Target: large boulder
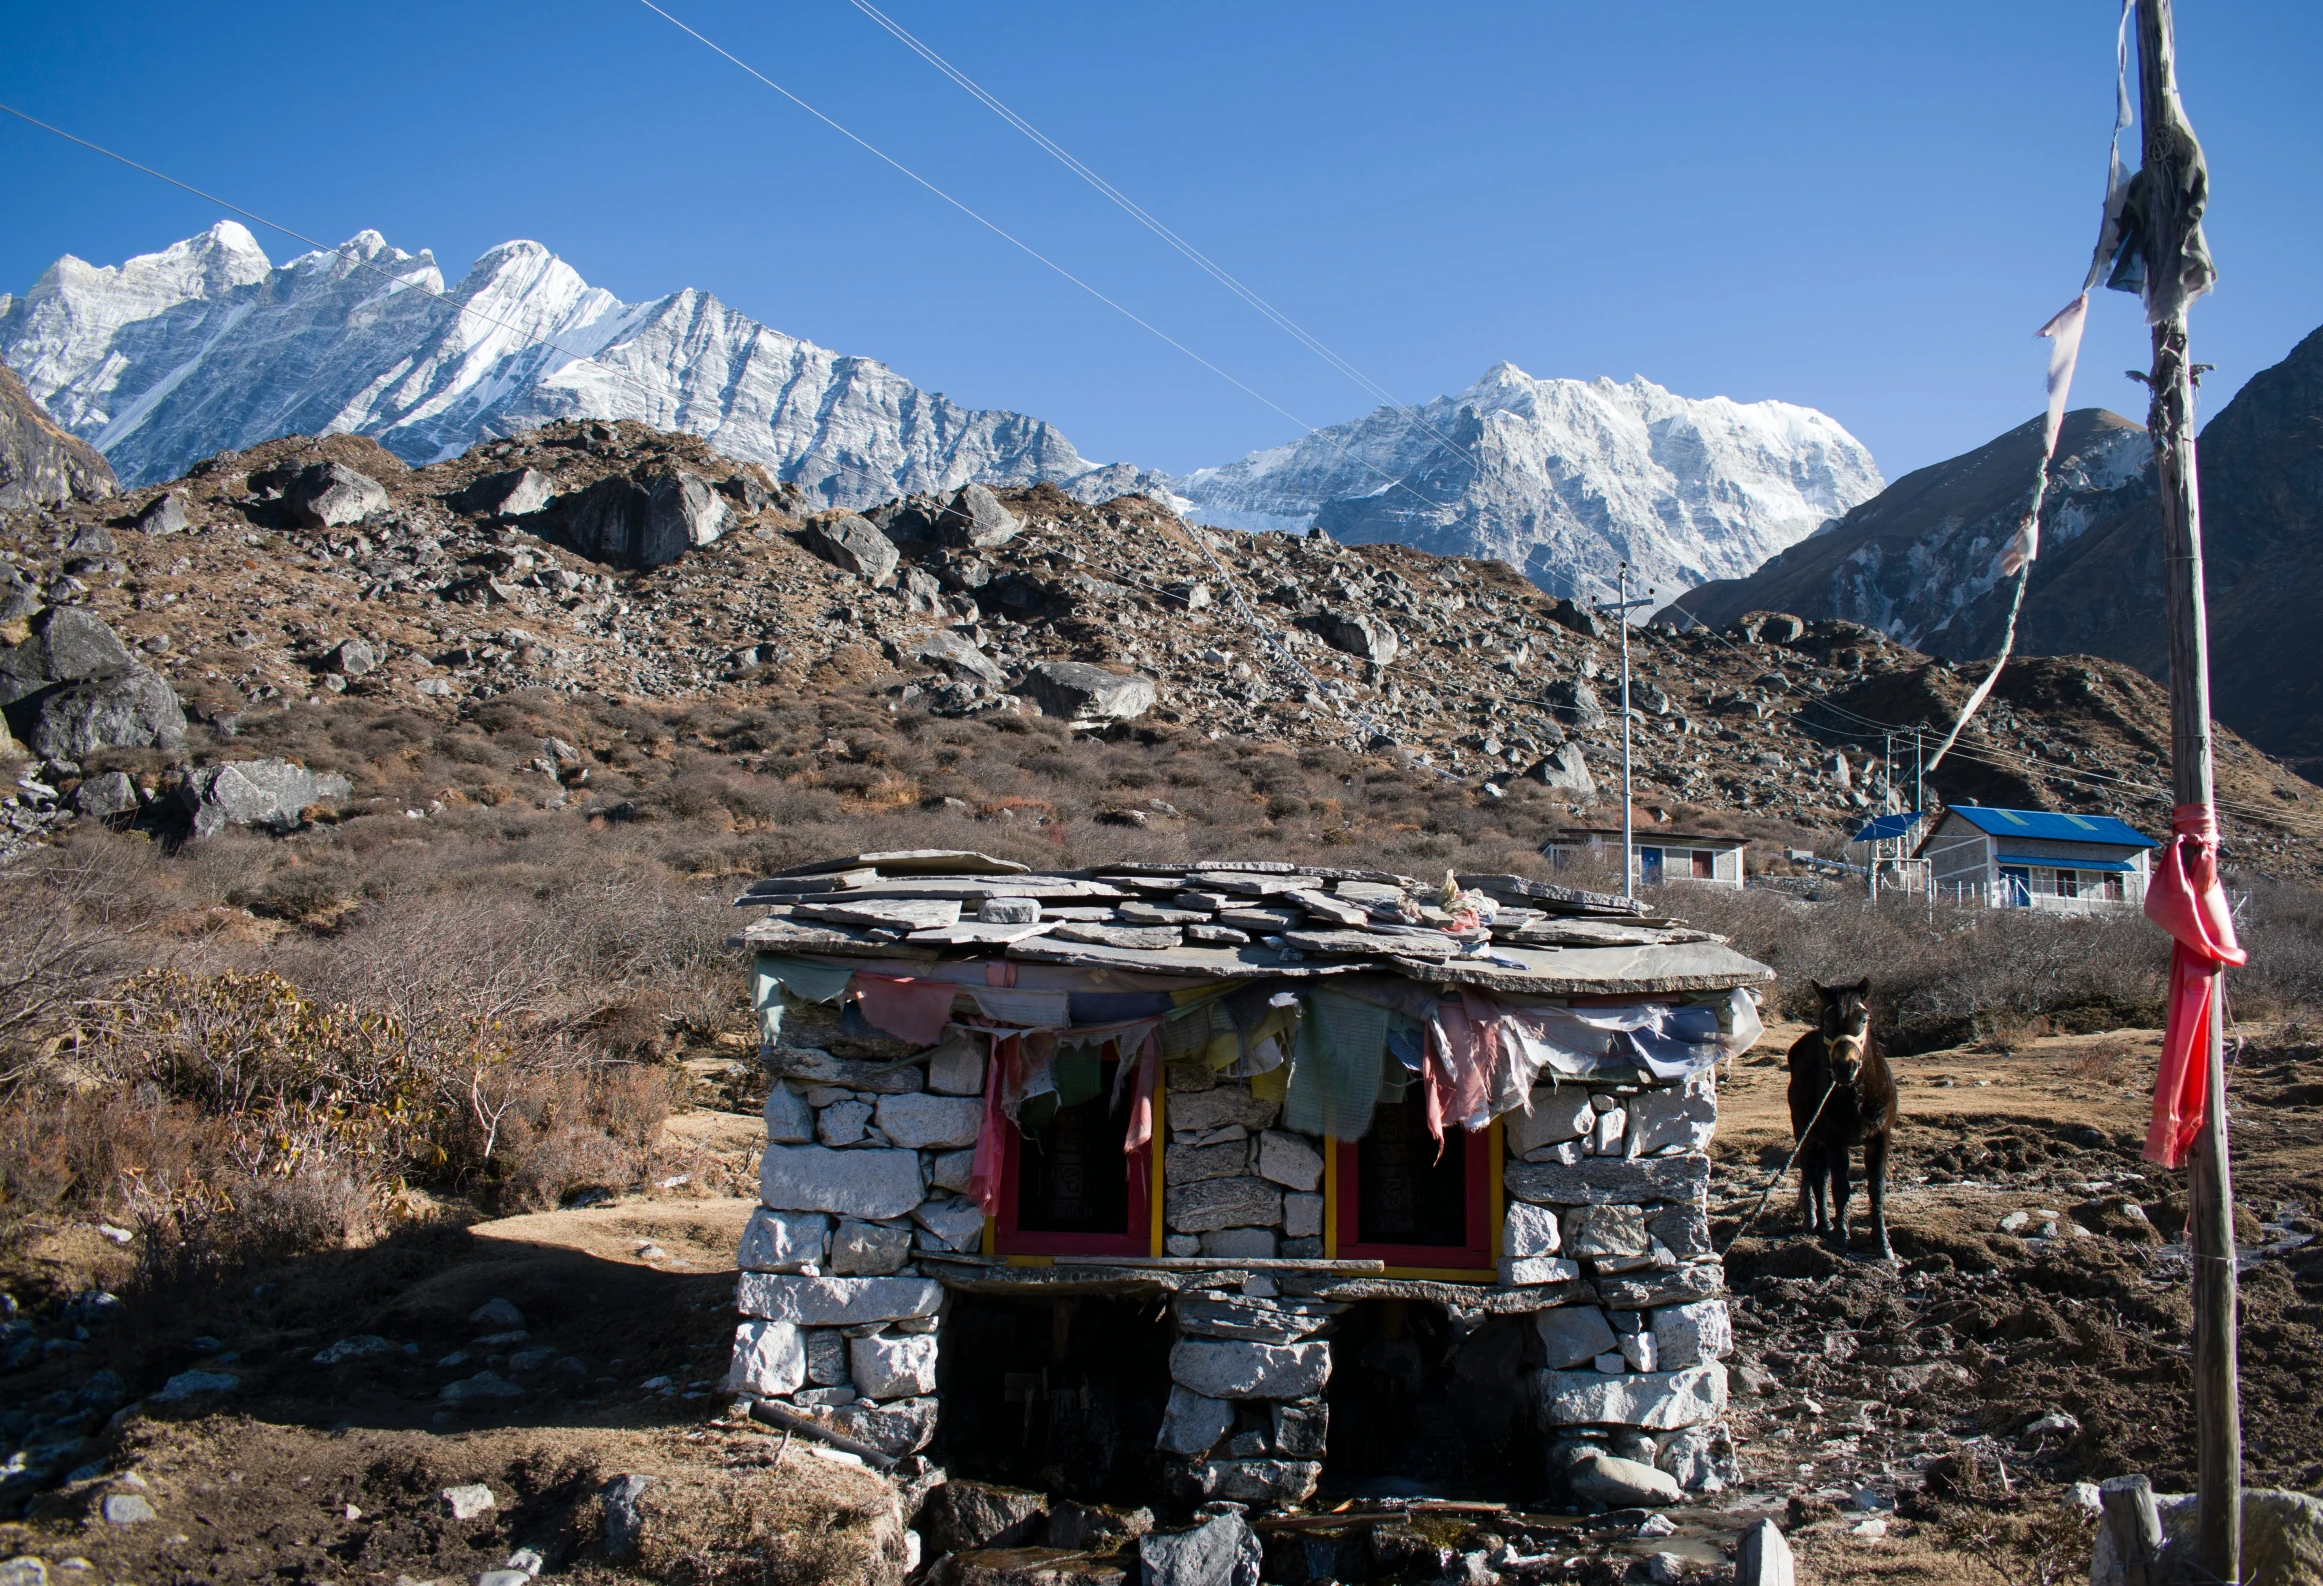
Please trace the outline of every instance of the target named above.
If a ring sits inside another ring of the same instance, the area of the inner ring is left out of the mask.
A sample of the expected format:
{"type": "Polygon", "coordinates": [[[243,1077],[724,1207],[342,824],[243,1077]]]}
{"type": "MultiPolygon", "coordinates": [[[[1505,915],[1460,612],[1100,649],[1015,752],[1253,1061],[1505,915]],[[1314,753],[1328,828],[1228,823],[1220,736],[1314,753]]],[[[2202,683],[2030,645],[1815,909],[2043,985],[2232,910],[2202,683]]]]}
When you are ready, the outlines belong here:
{"type": "Polygon", "coordinates": [[[988,488],[973,483],[960,489],[934,523],[935,538],[944,545],[973,549],[990,549],[1013,539],[1022,531],[1023,523],[1008,511],[988,488]]]}
{"type": "Polygon", "coordinates": [[[158,536],[182,532],[189,526],[182,492],[170,490],[157,497],[136,515],[130,526],[144,534],[158,536]]]}
{"type": "Polygon", "coordinates": [[[1588,1453],[1567,1471],[1567,1480],[1575,1497],[1615,1508],[1658,1506],[1683,1502],[1685,1494],[1677,1480],[1652,1465],[1600,1453],[1588,1453]]]}
{"type": "Polygon", "coordinates": [[[1332,647],[1382,667],[1392,662],[1400,652],[1400,639],[1395,630],[1383,620],[1367,614],[1347,614],[1327,612],[1313,620],[1313,629],[1332,647]]]}
{"type": "Polygon", "coordinates": [[[31,619],[31,635],[22,643],[0,651],[0,706],[14,705],[59,683],[122,676],[135,664],[126,646],[102,619],[78,606],[44,610],[31,619]]]}
{"type": "Polygon", "coordinates": [[[297,828],[309,807],[332,804],[352,793],[349,779],[335,774],[319,774],[280,760],[226,762],[193,770],[179,787],[175,797],[196,838],[209,836],[229,825],[260,825],[280,832],[297,828]]]}
{"type": "Polygon", "coordinates": [[[553,482],[539,471],[529,468],[520,468],[484,475],[451,499],[455,510],[470,514],[514,518],[538,512],[548,506],[555,492],[553,482]]]}
{"type": "Polygon", "coordinates": [[[1577,744],[1565,743],[1530,768],[1527,773],[1548,787],[1569,794],[1574,802],[1585,804],[1595,800],[1596,785],[1577,744]]]}
{"type": "Polygon", "coordinates": [[[1231,1510],[1203,1520],[1188,1530],[1150,1533],[1138,1539],[1139,1586],[1259,1586],[1264,1553],[1263,1545],[1239,1512],[1231,1510]]]}
{"type": "Polygon", "coordinates": [[[1034,1540],[1047,1516],[1049,1499],[1037,1492],[971,1481],[947,1481],[930,1491],[914,1525],[934,1553],[1020,1547],[1034,1540]]]}
{"type": "Polygon", "coordinates": [[[1560,679],[1549,684],[1546,694],[1554,715],[1564,724],[1585,728],[1605,726],[1609,718],[1597,695],[1587,682],[1576,679],[1560,679]]]}
{"type": "Polygon", "coordinates": [[[815,556],[880,588],[891,582],[901,556],[894,542],[869,521],[851,513],[830,521],[810,524],[801,533],[801,544],[815,556]]]}
{"type": "Polygon", "coordinates": [[[928,636],[916,653],[916,658],[924,663],[942,668],[958,676],[971,678],[996,687],[1005,680],[1000,667],[976,645],[958,634],[948,631],[938,631],[928,636]]]}
{"type": "Polygon", "coordinates": [[[636,479],[611,475],[579,494],[566,527],[569,541],[583,554],[604,562],[650,567],[671,563],[689,549],[714,543],[725,531],[729,514],[724,498],[697,476],[682,472],[655,472],[636,479]]]}
{"type": "Polygon", "coordinates": [[[388,491],[377,481],[335,460],[311,464],[292,475],[284,490],[284,502],[300,522],[310,527],[329,527],[358,523],[386,509],[392,504],[388,491]]]}
{"type": "MultiPolygon", "coordinates": [[[[2308,1586],[2323,1578],[2323,1500],[2294,1491],[2245,1487],[2241,1493],[2242,1579],[2249,1586],[2308,1586]]],[[[2182,1559],[2190,1562],[2199,1504],[2195,1495],[2155,1494],[2155,1501],[2164,1532],[2159,1580],[2201,1578],[2196,1575],[2175,1573],[2182,1559]]],[[[2090,1586],[2122,1586],[2128,1578],[2108,1527],[2100,1523],[2089,1576],[2090,1586]]]]}
{"type": "Polygon", "coordinates": [[[1151,678],[1113,673],[1091,664],[1072,662],[1051,662],[1032,667],[1015,691],[1033,700],[1046,715],[1068,719],[1081,725],[1134,718],[1151,709],[1157,695],[1151,678]]]}
{"type": "Polygon", "coordinates": [[[9,368],[0,365],[0,509],[104,500],[114,494],[118,484],[109,464],[96,449],[61,428],[9,368]]]}
{"type": "Polygon", "coordinates": [[[28,741],[35,752],[50,760],[78,761],[104,748],[155,748],[174,751],[185,746],[186,718],[176,694],[165,680],[147,668],[133,666],[121,675],[66,684],[41,697],[28,741]]]}

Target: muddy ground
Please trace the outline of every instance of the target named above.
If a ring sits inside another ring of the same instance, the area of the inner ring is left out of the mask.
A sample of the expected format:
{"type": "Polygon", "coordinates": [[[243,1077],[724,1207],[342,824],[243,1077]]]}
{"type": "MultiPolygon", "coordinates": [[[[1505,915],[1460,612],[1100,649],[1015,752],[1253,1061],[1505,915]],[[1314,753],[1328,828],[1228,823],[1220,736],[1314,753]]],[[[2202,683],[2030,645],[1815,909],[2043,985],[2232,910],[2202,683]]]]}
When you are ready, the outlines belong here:
{"type": "MultiPolygon", "coordinates": [[[[40,1464],[82,1476],[43,1488],[0,1534],[0,1553],[42,1556],[69,1582],[469,1580],[527,1546],[579,1579],[843,1581],[895,1578],[901,1553],[884,1487],[866,1474],[722,1418],[733,1246],[749,1203],[700,1191],[745,1180],[756,1118],[701,1109],[674,1122],[718,1170],[654,1197],[462,1228],[419,1227],[376,1245],[163,1292],[126,1313],[29,1331],[37,1361],[0,1380],[0,1423],[27,1474],[0,1478],[0,1501],[15,1510],[40,1464]],[[630,1563],[605,1557],[597,1491],[626,1472],[654,1475],[649,1547],[630,1563]],[[439,1493],[472,1481],[491,1486],[497,1507],[476,1520],[452,1520],[439,1493]],[[189,1370],[237,1379],[229,1390],[164,1401],[154,1391],[189,1370]],[[102,1500],[136,1493],[155,1518],[109,1525],[102,1500]],[[315,1355],[359,1334],[386,1346],[325,1365],[315,1355]],[[470,1320],[495,1298],[518,1308],[522,1327],[470,1320]],[[487,1372],[503,1386],[447,1401],[445,1387],[487,1372]]],[[[2060,1502],[2069,1482],[2145,1470],[2167,1491],[2191,1484],[2182,1179],[2139,1162],[2155,1036],[2130,1031],[2026,1040],[2010,1051],[1957,1049],[1899,1061],[1906,1118],[1889,1212],[1901,1269],[1870,1262],[1856,1200],[1857,1245],[1841,1254],[1797,1235],[1788,1185],[1728,1258],[1738,1308],[1734,1416],[1744,1480],[1686,1518],[1683,1552],[1715,1558],[1718,1539],[1765,1512],[1789,1526],[1805,1580],[1974,1586],[2073,1578],[2086,1569],[2089,1527],[2060,1502]]],[[[2242,1357],[2248,1481],[2323,1489],[2323,1241],[2323,1085],[2323,1051],[2280,1037],[2247,1050],[2234,1075],[2235,1180],[2245,1216],[2242,1357]]],[[[1789,1149],[1778,1031],[1728,1079],[1718,1147],[1723,1240],[1789,1149]]],[[[1569,1551],[1547,1578],[1613,1579],[1669,1545],[1606,1530],[1534,1529],[1512,1516],[1430,1523],[1456,1551],[1486,1534],[1569,1551]]],[[[40,1229],[8,1277],[18,1294],[132,1287],[127,1254],[95,1228],[40,1229]]]]}

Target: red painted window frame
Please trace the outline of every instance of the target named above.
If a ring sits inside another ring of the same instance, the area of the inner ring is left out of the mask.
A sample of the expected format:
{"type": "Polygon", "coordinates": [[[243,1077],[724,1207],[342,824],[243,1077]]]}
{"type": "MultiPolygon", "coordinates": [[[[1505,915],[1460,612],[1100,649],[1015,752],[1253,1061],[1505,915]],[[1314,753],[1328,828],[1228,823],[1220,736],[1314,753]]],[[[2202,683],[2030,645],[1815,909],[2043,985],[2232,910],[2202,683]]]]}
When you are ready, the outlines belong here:
{"type": "Polygon", "coordinates": [[[1336,1156],[1334,1220],[1337,1258],[1382,1261],[1390,1268],[1423,1268],[1453,1271],[1496,1272],[1495,1231],[1491,1224],[1493,1131],[1490,1125],[1484,1131],[1463,1134],[1464,1201],[1465,1223],[1470,1241],[1465,1247],[1381,1244],[1360,1242],[1360,1142],[1340,1140],[1330,1142],[1336,1156]]]}
{"type": "MultiPolygon", "coordinates": [[[[993,1252],[1002,1255],[1097,1255],[1142,1256],[1152,1254],[1151,1222],[1155,1194],[1156,1138],[1151,1138],[1128,1157],[1131,1168],[1128,1187],[1127,1232],[1119,1235],[1025,1230],[1019,1227],[1020,1154],[1025,1139],[1014,1123],[1002,1115],[1002,1172],[993,1231],[993,1252]]],[[[1117,1051],[1109,1041],[1107,1051],[1117,1051]]]]}

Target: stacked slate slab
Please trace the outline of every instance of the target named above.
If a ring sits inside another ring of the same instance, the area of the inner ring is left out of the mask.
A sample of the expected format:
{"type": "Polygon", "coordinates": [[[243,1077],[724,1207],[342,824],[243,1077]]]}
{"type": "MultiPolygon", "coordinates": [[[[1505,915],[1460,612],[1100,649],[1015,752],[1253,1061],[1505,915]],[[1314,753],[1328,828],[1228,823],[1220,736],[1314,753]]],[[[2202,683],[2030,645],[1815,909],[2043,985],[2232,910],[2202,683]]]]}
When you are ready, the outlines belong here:
{"type": "Polygon", "coordinates": [[[765,911],[733,939],[760,957],[761,1060],[770,1072],[760,1202],[739,1249],[738,1329],[727,1385],[897,1456],[926,1448],[939,1429],[938,1365],[950,1295],[1148,1294],[1164,1300],[1175,1332],[1159,1451],[1174,1500],[1285,1507],[1314,1495],[1327,1453],[1334,1331],[1350,1305],[1382,1299],[1432,1304],[1460,1318],[1522,1317],[1526,1342],[1508,1397],[1546,1433],[1552,1456],[1541,1486],[1618,1506],[1714,1490],[1733,1475],[1733,1451],[1721,1427],[1731,1329],[1707,1222],[1708,1149],[1717,1118],[1713,1067],[1673,1080],[1629,1064],[1579,1078],[1543,1071],[1529,1107],[1506,1112],[1497,1271],[1468,1284],[1404,1276],[1327,1256],[1325,1139],[1284,1126],[1281,1075],[1235,1078],[1194,1061],[1170,1061],[1161,1078],[1159,1249],[1151,1255],[1016,1266],[983,1252],[985,1216],[968,1194],[986,1089],[986,1049],[968,989],[1014,983],[1013,964],[1223,980],[1308,980],[1355,971],[1396,974],[1457,996],[1459,987],[1542,996],[1710,996],[1772,979],[1716,939],[1618,899],[1511,876],[1459,876],[1501,904],[1486,933],[1448,934],[1431,886],[1378,872],[1225,861],[1040,873],[982,855],[917,852],[850,856],[755,884],[736,902],[765,911]],[[877,1030],[845,997],[816,1001],[763,971],[775,957],[844,977],[851,961],[879,974],[959,980],[959,1020],[929,1045],[877,1030]]]}

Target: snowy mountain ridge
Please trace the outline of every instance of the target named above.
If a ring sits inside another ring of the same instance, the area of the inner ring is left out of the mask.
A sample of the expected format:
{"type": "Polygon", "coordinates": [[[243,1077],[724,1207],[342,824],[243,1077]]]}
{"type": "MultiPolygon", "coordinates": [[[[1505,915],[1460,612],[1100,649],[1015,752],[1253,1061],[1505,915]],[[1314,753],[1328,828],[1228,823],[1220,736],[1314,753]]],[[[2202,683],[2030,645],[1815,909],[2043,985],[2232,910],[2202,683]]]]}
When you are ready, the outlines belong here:
{"type": "Polygon", "coordinates": [[[1538,379],[1503,361],[1465,390],[1414,407],[1387,407],[1178,482],[1191,516],[1226,527],[1297,529],[1318,525],[1343,542],[1394,541],[1437,552],[1499,558],[1554,593],[1596,596],[1626,558],[1638,578],[1669,594],[1716,578],[1739,577],[1879,492],[1883,484],[1871,454],[1836,422],[1816,410],[1781,402],[1684,399],[1647,380],[1538,379]]]}
{"type": "Polygon", "coordinates": [[[771,329],[696,289],[626,305],[535,242],[513,241],[490,250],[448,289],[431,253],[406,254],[367,230],[335,252],[312,252],[276,267],[242,226],[222,221],[205,234],[110,268],[61,257],[22,298],[0,297],[0,354],[63,427],[100,448],[130,486],[174,477],[199,458],[289,433],[365,433],[414,465],[454,455],[482,436],[505,434],[558,418],[630,419],[702,435],[727,456],[765,464],[824,504],[852,506],[974,482],[1024,484],[1046,479],[1085,499],[1167,487],[1165,476],[1123,465],[1091,466],[1052,425],[1010,411],[969,409],[918,388],[878,361],[846,356],[771,329]]]}
{"type": "Polygon", "coordinates": [[[64,429],[99,448],[129,488],[173,477],[203,457],[291,433],[368,435],[416,466],[557,418],[627,419],[702,436],[723,455],[764,464],[823,506],[861,507],[904,494],[1049,481],[1085,501],[1140,491],[1170,499],[1195,520],[1242,529],[1323,529],[1345,542],[1396,541],[1438,553],[1499,558],[1555,593],[1601,594],[1622,559],[1666,596],[1711,580],[1741,577],[1878,492],[1882,481],[1869,453],[1829,416],[1791,403],[1684,399],[1648,381],[1537,379],[1504,362],[1458,394],[1374,413],[1179,479],[1124,463],[1093,467],[1053,425],[1015,412],[965,409],[868,358],[848,357],[770,328],[693,288],[634,305],[590,284],[541,244],[513,240],[490,250],[449,287],[431,254],[401,252],[374,231],[275,266],[245,228],[233,222],[114,267],[60,257],[20,299],[0,294],[0,355],[64,429]]]}

